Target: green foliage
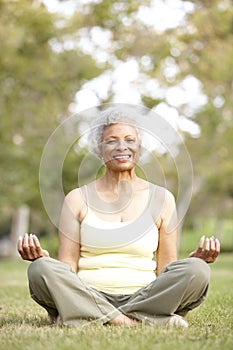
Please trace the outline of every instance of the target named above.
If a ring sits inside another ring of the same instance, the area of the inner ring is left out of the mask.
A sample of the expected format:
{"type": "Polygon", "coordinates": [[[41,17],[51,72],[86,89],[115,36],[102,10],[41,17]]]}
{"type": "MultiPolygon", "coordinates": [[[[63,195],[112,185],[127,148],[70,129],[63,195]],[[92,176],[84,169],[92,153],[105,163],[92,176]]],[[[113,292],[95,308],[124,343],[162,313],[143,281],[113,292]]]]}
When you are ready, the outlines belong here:
{"type": "Polygon", "coordinates": [[[92,58],[75,49],[56,52],[52,44],[55,39],[58,43],[63,35],[63,28],[59,29],[55,24],[56,15],[48,12],[45,5],[24,1],[1,2],[0,40],[1,44],[0,71],[1,106],[0,115],[1,124],[0,133],[0,141],[3,149],[0,155],[1,170],[0,209],[7,208],[9,215],[13,208],[23,203],[29,204],[33,211],[41,211],[42,206],[38,185],[39,167],[41,155],[48,138],[58,124],[60,119],[69,116],[68,107],[74,96],[84,80],[93,78],[101,72],[92,58]]]}
{"type": "MultiPolygon", "coordinates": [[[[214,217],[218,220],[231,217],[233,206],[233,184],[232,180],[233,166],[232,140],[233,132],[232,114],[233,48],[233,10],[229,0],[201,1],[193,0],[195,8],[178,27],[161,33],[141,22],[137,19],[136,14],[140,6],[150,6],[151,0],[135,1],[104,0],[85,3],[70,17],[48,12],[47,8],[39,1],[20,0],[22,1],[0,1],[1,20],[0,25],[0,104],[0,141],[2,148],[0,155],[1,170],[0,207],[4,225],[8,222],[14,208],[23,203],[29,204],[32,209],[31,227],[38,230],[43,222],[41,230],[52,231],[41,202],[38,183],[38,171],[43,148],[49,136],[62,120],[70,116],[69,105],[74,99],[75,94],[85,83],[113,66],[117,60],[125,61],[133,57],[138,63],[140,71],[140,79],[155,79],[163,89],[177,85],[186,77],[192,75],[200,80],[207,102],[195,115],[190,116],[185,103],[177,108],[180,114],[195,120],[201,126],[201,137],[194,139],[184,132],[184,137],[193,162],[195,175],[193,200],[187,218],[187,225],[203,218],[203,216],[214,217]],[[77,44],[82,37],[84,30],[90,37],[92,28],[99,28],[110,32],[109,53],[113,59],[101,64],[78,48],[77,44]],[[172,79],[166,77],[163,70],[169,60],[177,66],[177,72],[172,79]],[[145,57],[149,64],[143,64],[145,57]]],[[[63,183],[65,192],[78,185],[74,171],[83,159],[84,153],[78,154],[70,152],[64,164],[63,183]]],[[[167,99],[165,95],[158,98],[142,90],[142,103],[150,109],[167,99]]],[[[161,162],[165,168],[169,183],[175,185],[177,180],[165,157],[161,162]]],[[[110,89],[108,95],[103,102],[111,102],[115,93],[110,89]]]]}
{"type": "MultiPolygon", "coordinates": [[[[83,18],[83,25],[89,27],[98,26],[110,29],[116,33],[119,29],[124,28],[124,20],[131,16],[132,14],[136,13],[138,9],[141,5],[141,1],[135,0],[126,1],[122,1],[114,0],[116,1],[107,0],[103,0],[98,2],[84,5],[84,11],[89,15],[83,18]]],[[[148,0],[143,0],[145,5],[151,2],[148,0]]]]}
{"type": "Polygon", "coordinates": [[[232,45],[233,35],[233,8],[227,0],[224,4],[220,1],[193,1],[197,5],[195,10],[189,17],[187,28],[178,28],[173,32],[176,36],[177,47],[180,52],[178,56],[174,58],[180,69],[179,79],[189,74],[195,75],[201,82],[203,91],[208,99],[207,104],[195,115],[195,119],[201,128],[201,135],[197,140],[186,136],[186,143],[192,159],[195,174],[194,183],[195,189],[189,214],[195,221],[206,215],[220,220],[224,217],[232,218],[233,202],[233,183],[232,179],[233,167],[233,151],[232,147],[233,127],[232,101],[233,87],[232,83],[233,79],[233,49],[232,45]]]}

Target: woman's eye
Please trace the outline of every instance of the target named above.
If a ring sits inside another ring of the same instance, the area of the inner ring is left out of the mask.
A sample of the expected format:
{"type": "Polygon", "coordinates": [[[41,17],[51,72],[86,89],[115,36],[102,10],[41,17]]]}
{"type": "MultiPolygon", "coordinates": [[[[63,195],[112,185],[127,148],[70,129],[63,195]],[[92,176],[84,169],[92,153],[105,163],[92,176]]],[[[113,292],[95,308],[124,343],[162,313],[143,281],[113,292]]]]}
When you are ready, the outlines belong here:
{"type": "Polygon", "coordinates": [[[126,142],[129,143],[134,143],[136,141],[133,139],[127,139],[126,142]]]}
{"type": "Polygon", "coordinates": [[[110,145],[115,143],[117,141],[113,140],[109,140],[105,142],[106,144],[110,145]]]}

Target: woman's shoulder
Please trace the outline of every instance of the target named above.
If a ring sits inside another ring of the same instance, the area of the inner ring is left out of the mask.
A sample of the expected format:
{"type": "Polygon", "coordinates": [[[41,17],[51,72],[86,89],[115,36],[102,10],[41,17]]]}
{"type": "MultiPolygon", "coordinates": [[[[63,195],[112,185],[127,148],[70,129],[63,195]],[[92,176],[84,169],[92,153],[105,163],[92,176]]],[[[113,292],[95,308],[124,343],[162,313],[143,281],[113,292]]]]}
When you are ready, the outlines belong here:
{"type": "Polygon", "coordinates": [[[74,214],[78,219],[81,222],[84,215],[85,215],[87,205],[86,207],[86,205],[85,192],[84,194],[85,189],[84,186],[82,186],[74,189],[67,193],[66,197],[65,198],[65,202],[74,214]]]}
{"type": "Polygon", "coordinates": [[[154,192],[155,193],[159,195],[160,193],[160,195],[164,195],[169,198],[174,198],[174,194],[169,190],[166,187],[162,186],[149,182],[149,185],[150,187],[154,192]]]}
{"type": "Polygon", "coordinates": [[[163,203],[163,206],[170,205],[174,205],[175,201],[175,197],[172,192],[165,187],[158,185],[157,185],[150,183],[152,204],[153,203],[163,203]]]}
{"type": "Polygon", "coordinates": [[[83,187],[78,187],[73,189],[66,194],[65,199],[68,202],[72,202],[72,203],[76,202],[85,201],[85,186],[81,186],[83,187]]]}

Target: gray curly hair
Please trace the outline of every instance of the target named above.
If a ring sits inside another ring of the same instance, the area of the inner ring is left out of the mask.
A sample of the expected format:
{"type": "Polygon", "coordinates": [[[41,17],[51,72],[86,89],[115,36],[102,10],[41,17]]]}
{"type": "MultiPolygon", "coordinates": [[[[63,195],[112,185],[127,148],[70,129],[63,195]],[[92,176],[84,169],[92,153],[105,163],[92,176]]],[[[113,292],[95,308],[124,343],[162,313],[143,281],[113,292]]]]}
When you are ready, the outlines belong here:
{"type": "Polygon", "coordinates": [[[100,158],[101,158],[102,154],[102,148],[101,150],[102,141],[102,137],[104,128],[110,125],[120,123],[118,122],[123,122],[127,124],[132,125],[136,130],[137,131],[140,142],[141,142],[142,137],[139,125],[136,119],[131,116],[129,112],[125,112],[115,108],[108,108],[100,113],[93,124],[91,129],[90,142],[90,150],[100,158]]]}

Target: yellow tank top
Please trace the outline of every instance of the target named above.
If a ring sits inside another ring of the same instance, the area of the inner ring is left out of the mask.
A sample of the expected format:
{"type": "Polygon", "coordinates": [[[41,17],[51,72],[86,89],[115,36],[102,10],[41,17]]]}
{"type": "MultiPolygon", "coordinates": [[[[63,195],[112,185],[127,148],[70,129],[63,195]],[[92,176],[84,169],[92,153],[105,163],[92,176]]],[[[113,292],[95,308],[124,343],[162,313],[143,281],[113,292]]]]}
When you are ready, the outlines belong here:
{"type": "Polygon", "coordinates": [[[87,214],[81,224],[80,237],[81,243],[81,247],[78,276],[90,286],[101,291],[112,294],[121,294],[128,295],[133,293],[152,282],[156,277],[155,271],[156,267],[156,263],[154,259],[154,254],[158,245],[158,231],[148,207],[136,220],[125,222],[113,222],[105,221],[97,217],[93,211],[89,208],[87,214]]]}

